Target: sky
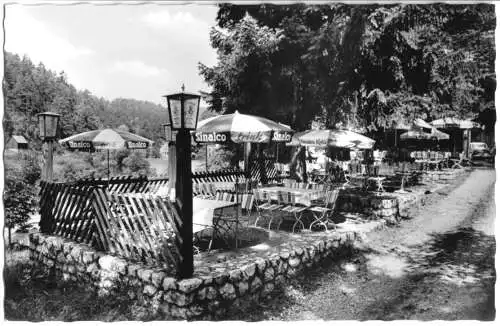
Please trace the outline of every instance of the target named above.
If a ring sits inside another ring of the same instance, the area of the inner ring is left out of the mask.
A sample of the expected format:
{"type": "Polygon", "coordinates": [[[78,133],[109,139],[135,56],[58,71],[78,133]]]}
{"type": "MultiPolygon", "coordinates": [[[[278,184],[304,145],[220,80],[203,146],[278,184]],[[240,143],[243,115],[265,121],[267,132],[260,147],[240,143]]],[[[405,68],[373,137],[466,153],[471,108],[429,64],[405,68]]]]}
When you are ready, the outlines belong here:
{"type": "Polygon", "coordinates": [[[216,23],[217,7],[213,4],[198,3],[188,4],[172,4],[166,3],[144,4],[40,4],[36,5],[22,4],[6,4],[4,26],[5,50],[22,55],[26,54],[36,64],[42,62],[46,68],[57,72],[64,71],[69,81],[78,89],[87,89],[94,95],[112,100],[119,97],[150,101],[160,103],[162,95],[180,91],[183,82],[187,91],[211,90],[198,73],[198,62],[212,67],[217,61],[216,52],[210,45],[209,36],[210,30],[216,23]]]}

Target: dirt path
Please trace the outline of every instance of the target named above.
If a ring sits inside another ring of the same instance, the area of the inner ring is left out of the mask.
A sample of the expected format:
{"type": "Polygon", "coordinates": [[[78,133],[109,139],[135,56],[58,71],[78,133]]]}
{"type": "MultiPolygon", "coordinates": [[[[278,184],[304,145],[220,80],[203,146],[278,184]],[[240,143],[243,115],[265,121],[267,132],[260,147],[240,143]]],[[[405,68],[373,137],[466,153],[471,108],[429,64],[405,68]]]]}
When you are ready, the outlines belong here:
{"type": "Polygon", "coordinates": [[[245,312],[233,318],[248,320],[305,320],[309,319],[342,320],[383,320],[406,319],[429,320],[454,320],[469,319],[494,320],[494,291],[495,277],[494,266],[495,244],[492,225],[495,217],[494,194],[495,170],[474,170],[461,185],[449,192],[443,192],[437,200],[419,210],[418,215],[411,220],[403,221],[400,227],[390,228],[368,235],[366,241],[352,257],[340,262],[330,262],[299,278],[286,288],[282,296],[271,301],[263,303],[252,312],[245,312]]]}

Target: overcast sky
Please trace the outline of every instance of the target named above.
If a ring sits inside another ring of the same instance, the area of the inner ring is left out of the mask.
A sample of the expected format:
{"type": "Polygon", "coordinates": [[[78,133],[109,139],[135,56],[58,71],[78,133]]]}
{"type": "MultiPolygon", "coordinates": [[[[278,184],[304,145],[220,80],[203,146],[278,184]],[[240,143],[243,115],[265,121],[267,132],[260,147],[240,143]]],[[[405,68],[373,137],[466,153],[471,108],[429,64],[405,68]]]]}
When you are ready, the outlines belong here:
{"type": "Polygon", "coordinates": [[[96,95],[110,99],[121,97],[160,102],[161,95],[180,90],[181,84],[185,83],[186,89],[192,91],[209,90],[208,86],[198,74],[198,61],[210,66],[216,64],[216,52],[210,47],[209,36],[210,28],[215,25],[217,7],[212,4],[197,4],[175,5],[166,3],[133,5],[122,4],[108,5],[87,4],[59,5],[50,4],[33,6],[17,4],[5,6],[5,50],[22,55],[27,54],[36,65],[41,61],[48,68],[57,72],[65,71],[69,81],[78,89],[87,89],[96,95]]]}

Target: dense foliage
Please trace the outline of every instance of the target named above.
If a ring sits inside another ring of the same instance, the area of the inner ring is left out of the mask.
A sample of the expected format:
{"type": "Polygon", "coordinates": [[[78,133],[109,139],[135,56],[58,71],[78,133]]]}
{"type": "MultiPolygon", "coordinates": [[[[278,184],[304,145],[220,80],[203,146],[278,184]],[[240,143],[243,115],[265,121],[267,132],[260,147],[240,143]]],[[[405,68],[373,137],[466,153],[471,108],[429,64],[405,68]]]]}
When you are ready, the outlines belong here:
{"type": "Polygon", "coordinates": [[[26,56],[22,58],[9,52],[5,52],[5,75],[4,86],[5,102],[4,125],[5,139],[8,140],[10,135],[24,135],[32,148],[39,149],[41,145],[39,140],[36,114],[46,111],[56,112],[62,115],[59,131],[59,137],[63,138],[77,133],[100,128],[117,128],[121,126],[132,132],[153,140],[158,148],[161,144],[161,140],[164,136],[161,124],[166,122],[168,118],[166,110],[159,105],[150,102],[119,98],[111,101],[93,95],[87,90],[77,90],[68,82],[64,73],[56,73],[48,69],[41,63],[36,65],[26,56]]]}
{"type": "MultiPolygon", "coordinates": [[[[88,153],[82,152],[64,152],[54,158],[54,180],[61,182],[70,182],[85,178],[106,178],[108,175],[108,153],[105,151],[101,152],[88,153]]],[[[154,177],[156,172],[151,169],[148,161],[145,157],[145,154],[138,151],[130,151],[125,149],[118,151],[110,151],[109,156],[109,173],[111,177],[123,175],[136,176],[141,176],[146,175],[154,177]]]]}
{"type": "Polygon", "coordinates": [[[272,5],[268,4],[250,5],[220,4],[217,20],[218,26],[213,28],[211,34],[212,46],[217,50],[219,62],[211,68],[200,63],[200,73],[213,88],[210,104],[214,111],[255,113],[290,124],[297,130],[307,129],[316,120],[329,127],[346,126],[370,131],[392,126],[395,121],[409,121],[418,116],[428,120],[450,115],[461,118],[474,117],[485,111],[494,112],[494,93],[496,86],[494,32],[496,24],[494,6],[487,4],[432,4],[348,5],[339,3],[324,5],[272,5]]]}

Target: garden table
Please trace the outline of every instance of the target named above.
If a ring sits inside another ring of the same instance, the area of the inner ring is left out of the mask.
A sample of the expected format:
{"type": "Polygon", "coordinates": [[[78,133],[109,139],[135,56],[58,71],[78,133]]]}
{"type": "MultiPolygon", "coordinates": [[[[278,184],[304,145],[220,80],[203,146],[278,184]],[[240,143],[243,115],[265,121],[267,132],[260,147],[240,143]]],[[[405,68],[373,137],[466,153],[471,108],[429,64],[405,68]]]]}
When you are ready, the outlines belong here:
{"type": "Polygon", "coordinates": [[[350,185],[355,187],[359,187],[362,189],[367,189],[368,176],[359,174],[357,175],[347,175],[346,181],[347,179],[346,185],[350,185]]]}
{"type": "Polygon", "coordinates": [[[374,182],[376,187],[376,191],[379,192],[384,192],[385,190],[383,186],[383,181],[387,178],[383,177],[370,177],[369,176],[368,181],[374,182]]]}
{"type": "Polygon", "coordinates": [[[325,191],[321,190],[313,189],[303,189],[287,187],[276,187],[275,186],[271,187],[259,188],[259,191],[265,192],[269,194],[269,197],[273,200],[279,200],[277,195],[279,191],[293,193],[296,195],[296,203],[302,205],[307,206],[311,206],[313,201],[323,199],[325,195],[325,191]]]}
{"type": "Polygon", "coordinates": [[[194,197],[193,200],[193,232],[197,232],[210,227],[216,227],[218,222],[217,221],[215,212],[218,211],[223,215],[227,213],[236,216],[236,214],[242,212],[236,211],[240,209],[240,205],[235,202],[223,201],[217,200],[205,199],[194,197]]]}
{"type": "Polygon", "coordinates": [[[228,235],[233,227],[235,228],[234,232],[235,242],[237,246],[237,228],[239,222],[237,216],[241,216],[241,205],[235,202],[196,198],[193,198],[193,234],[212,227],[212,234],[208,249],[210,252],[213,241],[218,235],[222,235],[222,240],[229,246],[230,244],[228,235]]]}

